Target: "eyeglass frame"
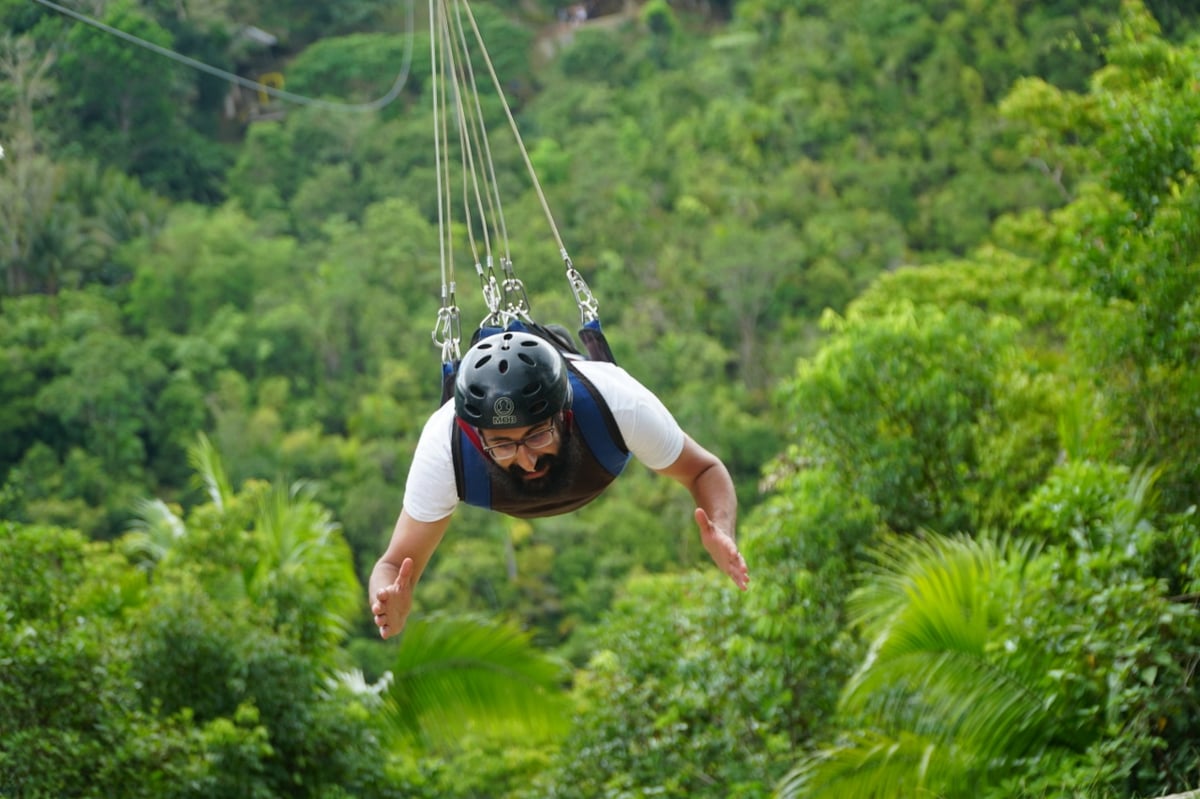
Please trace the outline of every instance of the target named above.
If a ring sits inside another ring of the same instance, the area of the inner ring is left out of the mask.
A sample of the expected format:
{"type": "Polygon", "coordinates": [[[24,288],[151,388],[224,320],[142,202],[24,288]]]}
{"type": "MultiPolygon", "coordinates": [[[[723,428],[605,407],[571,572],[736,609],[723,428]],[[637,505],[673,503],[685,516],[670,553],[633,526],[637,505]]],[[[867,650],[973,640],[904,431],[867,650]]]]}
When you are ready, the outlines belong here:
{"type": "Polygon", "coordinates": [[[530,433],[515,441],[506,441],[489,446],[482,446],[483,452],[499,463],[508,463],[516,458],[522,446],[531,452],[542,452],[553,444],[559,434],[557,417],[551,417],[549,427],[530,433]],[[533,446],[529,443],[529,439],[538,437],[544,434],[550,434],[550,439],[540,446],[533,446]],[[499,457],[495,454],[495,450],[508,447],[513,446],[512,455],[507,457],[499,457]]]}

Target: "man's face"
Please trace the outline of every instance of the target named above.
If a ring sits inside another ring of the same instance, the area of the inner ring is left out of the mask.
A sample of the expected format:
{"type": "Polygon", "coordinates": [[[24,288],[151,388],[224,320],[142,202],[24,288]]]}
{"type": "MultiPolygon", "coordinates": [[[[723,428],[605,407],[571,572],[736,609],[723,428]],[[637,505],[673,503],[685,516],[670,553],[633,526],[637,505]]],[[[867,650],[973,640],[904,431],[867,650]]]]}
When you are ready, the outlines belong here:
{"type": "Polygon", "coordinates": [[[572,472],[571,465],[578,462],[579,456],[578,444],[569,436],[564,435],[559,417],[527,427],[506,429],[479,429],[481,441],[490,456],[499,476],[515,494],[542,497],[559,492],[569,484],[572,472]],[[515,454],[509,452],[515,444],[515,454]]]}

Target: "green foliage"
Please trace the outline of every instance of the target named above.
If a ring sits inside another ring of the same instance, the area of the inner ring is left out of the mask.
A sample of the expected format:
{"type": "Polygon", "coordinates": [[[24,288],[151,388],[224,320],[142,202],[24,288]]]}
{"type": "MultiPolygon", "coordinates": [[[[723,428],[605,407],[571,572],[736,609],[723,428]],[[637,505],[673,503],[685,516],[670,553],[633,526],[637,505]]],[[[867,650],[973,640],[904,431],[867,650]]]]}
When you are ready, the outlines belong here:
{"type": "MultiPolygon", "coordinates": [[[[428,749],[380,730],[382,684],[328,676],[349,664],[348,630],[368,622],[351,570],[367,573],[391,526],[419,424],[438,401],[436,350],[427,344],[440,288],[426,37],[419,32],[403,99],[374,115],[291,108],[279,122],[224,119],[216,83],[29,3],[0,2],[0,18],[28,38],[0,44],[0,302],[0,517],[69,526],[103,539],[137,523],[113,551],[45,526],[4,528],[3,572],[29,578],[1,593],[0,789],[32,796],[763,796],[802,751],[807,765],[884,785],[940,787],[946,795],[1132,797],[1168,793],[1197,781],[1190,671],[1196,656],[1197,525],[1196,314],[1195,47],[1184,42],[1194,7],[1128,3],[805,3],[741,0],[726,23],[685,5],[653,3],[571,29],[571,43],[514,15],[550,20],[550,5],[482,4],[478,19],[572,257],[596,289],[619,361],[661,393],[687,430],[731,465],[743,508],[740,539],[755,579],[746,596],[700,588],[711,570],[679,488],[636,469],[586,512],[531,525],[464,513],[421,583],[421,609],[470,610],[507,619],[525,632],[448,624],[411,651],[353,640],[354,658],[382,681],[396,652],[412,661],[462,645],[541,668],[536,648],[553,646],[579,665],[577,722],[558,756],[554,740],[525,743],[492,713],[469,719],[457,745],[428,749]],[[887,527],[926,537],[925,529],[1020,531],[1047,546],[1037,559],[969,543],[888,551],[920,577],[913,597],[874,571],[866,588],[898,632],[835,703],[863,645],[846,623],[844,601],[872,535],[887,527]],[[191,484],[187,453],[201,431],[216,443],[195,454],[201,482],[191,484]],[[170,205],[145,187],[211,207],[170,205]],[[662,576],[701,565],[705,578],[662,576]]],[[[109,5],[104,19],[216,63],[285,73],[290,89],[347,100],[381,96],[404,63],[404,11],[361,0],[322,6],[249,2],[236,15],[281,36],[278,52],[238,53],[227,3],[109,5]]],[[[558,252],[491,88],[482,89],[513,253],[539,316],[571,319],[558,252]]],[[[419,680],[400,690],[399,694],[496,697],[493,679],[469,689],[419,680]]],[[[453,231],[465,315],[477,313],[464,234],[453,231]]],[[[445,707],[521,710],[492,700],[445,707]]],[[[440,724],[425,739],[454,737],[440,724]]]]}
{"type": "Polygon", "coordinates": [[[180,207],[168,230],[151,242],[143,240],[129,251],[127,255],[135,269],[127,312],[132,320],[144,330],[180,333],[203,329],[224,307],[247,312],[255,300],[288,279],[296,259],[294,243],[285,239],[270,239],[257,236],[245,216],[233,209],[226,209],[213,213],[193,207],[180,207]]]}
{"type": "MultiPolygon", "coordinates": [[[[1191,579],[1180,574],[1179,533],[1195,525],[1186,517],[1158,521],[1160,509],[1151,474],[1130,474],[1126,470],[1081,463],[1065,469],[1022,509],[1021,518],[1036,520],[1064,519],[1056,527],[1070,533],[1070,540],[1047,557],[1009,615],[1020,658],[1050,656],[1060,667],[1041,674],[1042,689],[1055,695],[1080,728],[1095,731],[1085,760],[1046,780],[1070,778],[1078,790],[1105,790],[1114,795],[1160,795],[1196,781],[1199,769],[1192,744],[1195,696],[1185,687],[1200,651],[1200,618],[1193,603],[1181,603],[1170,582],[1191,579]]],[[[1045,784],[1031,776],[1021,780],[1033,796],[1045,784]]]]}
{"type": "Polygon", "coordinates": [[[844,320],[830,317],[829,325],[835,334],[814,360],[803,363],[783,398],[804,448],[803,456],[827,465],[880,508],[883,521],[898,532],[930,526],[940,530],[973,529],[975,500],[987,487],[980,484],[980,466],[985,457],[977,430],[996,403],[998,375],[1013,339],[1014,324],[999,318],[989,321],[973,309],[956,305],[943,312],[928,306],[900,305],[878,320],[853,315],[844,320]]]}
{"type": "Polygon", "coordinates": [[[162,717],[183,717],[188,725],[204,729],[203,749],[214,764],[212,772],[182,795],[258,796],[269,797],[291,795],[297,785],[307,786],[302,795],[321,796],[328,787],[340,785],[348,789],[373,783],[371,758],[380,756],[369,736],[357,698],[325,682],[326,672],[303,653],[303,642],[297,641],[283,629],[271,626],[263,613],[248,602],[216,603],[193,581],[185,579],[157,585],[150,604],[138,625],[130,669],[140,685],[143,708],[162,717]]]}
{"type": "Polygon", "coordinates": [[[845,599],[851,590],[853,570],[877,525],[874,509],[826,470],[808,469],[792,472],[781,462],[768,472],[770,494],[744,524],[743,552],[751,568],[753,587],[743,601],[757,647],[778,685],[771,712],[779,719],[774,723],[798,748],[823,734],[836,706],[837,696],[859,654],[859,642],[845,634],[845,599]]]}
{"type": "MultiPolygon", "coordinates": [[[[187,126],[173,98],[186,91],[195,74],[167,66],[162,57],[86,25],[75,24],[68,33],[60,67],[63,83],[74,87],[67,105],[70,113],[56,115],[55,122],[66,131],[68,141],[79,154],[87,153],[106,165],[134,175],[161,193],[180,199],[218,200],[221,194],[216,176],[225,168],[219,146],[187,126]],[[110,79],[115,73],[124,76],[119,82],[110,79]]],[[[105,24],[169,50],[173,44],[171,34],[152,18],[128,2],[110,5],[101,21],[105,24]]]]}
{"type": "Polygon", "coordinates": [[[429,48],[428,37],[399,36],[385,33],[361,33],[338,37],[325,38],[304,49],[290,65],[286,74],[288,91],[308,97],[321,97],[341,103],[370,102],[387,96],[397,81],[403,79],[409,96],[418,96],[425,81],[419,68],[429,62],[429,48]]]}
{"type": "Polygon", "coordinates": [[[100,545],[88,545],[80,534],[53,527],[20,525],[0,523],[0,564],[7,575],[21,575],[21,579],[8,579],[0,591],[0,659],[5,673],[0,688],[0,790],[14,795],[40,797],[161,796],[172,775],[179,775],[188,732],[170,721],[156,719],[141,712],[129,666],[130,641],[127,622],[145,602],[146,578],[100,545]]]}
{"type": "Polygon", "coordinates": [[[465,729],[475,728],[501,740],[519,734],[544,740],[562,734],[566,723],[565,706],[559,687],[565,675],[561,664],[529,648],[529,636],[510,626],[500,626],[469,618],[433,618],[415,620],[406,625],[400,647],[390,660],[391,672],[384,712],[388,722],[398,736],[414,738],[439,747],[454,746],[465,729]]]}
{"type": "Polygon", "coordinates": [[[394,758],[389,765],[389,775],[395,782],[404,786],[403,796],[408,799],[507,799],[522,796],[524,788],[546,769],[550,757],[545,748],[535,743],[526,744],[519,739],[502,739],[483,734],[465,733],[460,735],[457,748],[448,752],[427,752],[394,758]]]}
{"type": "Polygon", "coordinates": [[[1083,464],[1057,473],[1018,514],[1034,534],[1070,532],[1070,543],[1038,551],[1015,541],[1005,547],[989,539],[887,539],[877,554],[877,570],[868,573],[852,601],[853,618],[872,642],[871,650],[841,696],[839,740],[804,760],[780,787],[781,796],[862,796],[930,791],[951,796],[971,788],[990,796],[1154,796],[1195,781],[1197,762],[1189,743],[1192,695],[1183,687],[1200,651],[1200,613],[1170,597],[1167,582],[1143,573],[1155,548],[1176,542],[1176,532],[1161,533],[1152,523],[1156,510],[1150,479],[1136,476],[1120,491],[1122,476],[1083,464]]]}
{"type": "MultiPolygon", "coordinates": [[[[392,696],[423,700],[386,713],[376,688],[348,678],[332,680],[329,664],[341,660],[333,640],[307,636],[298,616],[308,607],[330,616],[349,561],[311,501],[253,487],[235,494],[211,448],[196,449],[211,504],[195,510],[184,527],[163,504],[141,530],[122,543],[127,551],[150,552],[144,545],[153,536],[159,547],[139,570],[108,549],[56,528],[3,524],[0,563],[8,574],[23,574],[0,592],[0,657],[7,677],[0,686],[0,785],[23,796],[240,797],[401,795],[404,773],[387,769],[380,745],[384,717],[418,719],[404,731],[424,736],[455,736],[470,728],[513,731],[561,729],[562,716],[554,713],[555,693],[563,675],[558,664],[529,650],[522,634],[465,621],[448,621],[402,651],[395,662],[392,696]],[[465,680],[457,659],[473,652],[484,669],[465,680]],[[522,675],[528,691],[514,691],[513,675],[522,675]]],[[[419,623],[408,635],[422,636],[419,623]]]]}
{"type": "Polygon", "coordinates": [[[618,69],[626,65],[626,56],[623,51],[621,37],[616,33],[602,29],[582,29],[575,33],[571,46],[565,50],[555,64],[556,68],[567,78],[599,83],[617,82],[620,73],[618,69]]]}
{"type": "Polygon", "coordinates": [[[1090,300],[1078,328],[1078,339],[1097,381],[1105,386],[1104,404],[1115,425],[1128,431],[1123,459],[1132,466],[1147,461],[1166,467],[1163,483],[1173,506],[1181,509],[1191,503],[1190,488],[1197,482],[1193,457],[1197,425],[1162,397],[1195,395],[1194,363],[1198,338],[1195,320],[1195,235],[1196,171],[1193,157],[1198,107],[1187,76],[1194,71],[1195,53],[1173,48],[1157,36],[1157,25],[1137,4],[1127,4],[1108,53],[1109,66],[1097,73],[1087,96],[1068,97],[1053,111],[1051,92],[1038,84],[1026,85],[1009,108],[1031,132],[1026,137],[1063,164],[1093,166],[1096,177],[1081,183],[1075,201],[1054,220],[1062,233],[1055,243],[1060,264],[1090,300]]]}
{"type": "Polygon", "coordinates": [[[767,796],[772,773],[780,768],[779,758],[789,750],[787,738],[776,732],[771,714],[778,698],[767,664],[760,661],[749,630],[749,620],[739,613],[733,591],[718,585],[716,575],[641,577],[628,582],[594,641],[594,657],[576,679],[577,721],[556,759],[555,767],[532,787],[528,796],[767,796]]]}
{"type": "Polygon", "coordinates": [[[318,7],[298,0],[252,0],[240,6],[237,19],[249,21],[269,31],[275,32],[294,46],[299,47],[327,36],[335,36],[359,30],[369,29],[388,13],[390,5],[377,0],[336,0],[318,7]]]}

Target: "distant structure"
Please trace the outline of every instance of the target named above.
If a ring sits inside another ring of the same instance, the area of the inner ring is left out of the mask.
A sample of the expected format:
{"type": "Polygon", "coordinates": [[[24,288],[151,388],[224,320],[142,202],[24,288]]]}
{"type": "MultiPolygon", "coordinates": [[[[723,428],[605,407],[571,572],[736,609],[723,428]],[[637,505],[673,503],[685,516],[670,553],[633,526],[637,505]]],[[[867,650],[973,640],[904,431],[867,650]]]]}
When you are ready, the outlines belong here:
{"type": "Polygon", "coordinates": [[[577,25],[584,22],[588,19],[589,13],[587,5],[583,3],[577,3],[564,8],[560,8],[558,12],[558,17],[560,21],[573,25],[577,25]]]}
{"type": "MultiPolygon", "coordinates": [[[[275,48],[280,44],[279,36],[252,25],[246,25],[239,29],[234,38],[235,59],[243,70],[255,75],[254,80],[264,86],[281,90],[284,85],[284,76],[273,69],[275,48]]],[[[283,111],[272,103],[270,95],[264,89],[254,89],[232,84],[224,100],[224,114],[225,120],[243,122],[283,117],[283,111]]]]}

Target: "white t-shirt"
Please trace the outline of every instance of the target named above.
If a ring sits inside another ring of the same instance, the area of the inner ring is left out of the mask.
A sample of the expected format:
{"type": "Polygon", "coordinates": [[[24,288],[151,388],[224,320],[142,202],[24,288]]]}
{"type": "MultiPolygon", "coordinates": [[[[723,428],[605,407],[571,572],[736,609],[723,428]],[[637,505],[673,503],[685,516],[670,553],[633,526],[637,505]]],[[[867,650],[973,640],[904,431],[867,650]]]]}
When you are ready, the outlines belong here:
{"type": "MultiPolygon", "coordinates": [[[[685,443],[685,434],[672,415],[657,397],[620,367],[610,363],[594,361],[573,361],[573,365],[593,384],[611,411],[627,446],[637,460],[653,470],[669,467],[679,456],[685,443]]],[[[451,431],[454,424],[454,404],[452,399],[439,408],[427,421],[418,443],[407,479],[403,505],[409,516],[420,522],[433,522],[449,516],[458,504],[451,443],[451,431]]]]}

